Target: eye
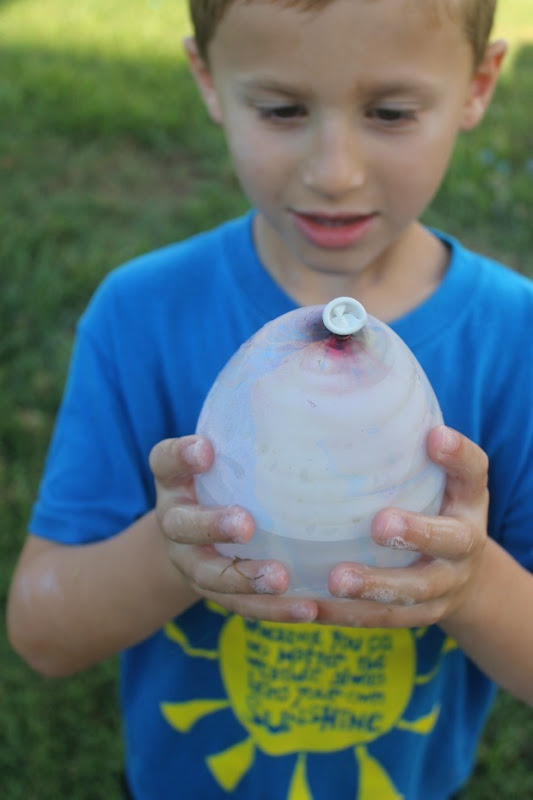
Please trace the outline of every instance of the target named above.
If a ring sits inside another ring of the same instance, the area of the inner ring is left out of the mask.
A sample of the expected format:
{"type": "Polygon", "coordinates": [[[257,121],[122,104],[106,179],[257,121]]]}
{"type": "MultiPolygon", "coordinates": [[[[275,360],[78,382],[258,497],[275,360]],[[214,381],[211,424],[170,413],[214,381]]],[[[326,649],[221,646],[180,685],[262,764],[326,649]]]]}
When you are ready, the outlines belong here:
{"type": "Polygon", "coordinates": [[[370,109],[368,115],[370,118],[379,122],[391,125],[395,123],[399,123],[409,121],[416,120],[417,116],[414,110],[398,108],[384,106],[370,109]]]}
{"type": "Polygon", "coordinates": [[[279,104],[281,105],[265,106],[258,106],[258,111],[261,118],[269,120],[282,122],[295,120],[303,118],[308,114],[304,106],[300,104],[279,104]]]}

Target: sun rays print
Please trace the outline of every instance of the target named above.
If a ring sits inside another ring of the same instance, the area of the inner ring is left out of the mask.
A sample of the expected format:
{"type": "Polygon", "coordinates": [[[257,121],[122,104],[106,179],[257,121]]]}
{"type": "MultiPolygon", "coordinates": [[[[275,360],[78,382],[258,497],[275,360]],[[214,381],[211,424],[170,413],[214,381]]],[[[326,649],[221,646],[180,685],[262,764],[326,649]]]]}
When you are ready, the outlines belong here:
{"type": "Polygon", "coordinates": [[[166,625],[165,635],[189,657],[211,662],[219,671],[225,693],[223,697],[202,697],[182,702],[162,702],[161,712],[168,723],[181,734],[187,734],[203,719],[230,713],[240,724],[242,735],[238,741],[220,739],[220,749],[205,754],[205,763],[218,786],[231,796],[259,756],[272,758],[291,757],[291,765],[286,787],[279,795],[289,800],[321,800],[322,795],[314,795],[309,775],[313,760],[327,754],[348,753],[357,790],[353,800],[401,800],[402,795],[372,749],[372,744],[399,731],[424,736],[433,730],[440,713],[439,706],[426,708],[420,715],[420,702],[412,703],[414,696],[436,676],[442,656],[456,647],[450,639],[439,641],[439,649],[429,671],[419,673],[420,650],[429,631],[400,629],[370,630],[311,625],[283,625],[246,619],[226,612],[217,605],[206,603],[209,613],[223,617],[217,648],[205,649],[193,647],[185,631],[175,622],[166,625]],[[416,705],[419,714],[413,718],[410,704],[416,705]]]}

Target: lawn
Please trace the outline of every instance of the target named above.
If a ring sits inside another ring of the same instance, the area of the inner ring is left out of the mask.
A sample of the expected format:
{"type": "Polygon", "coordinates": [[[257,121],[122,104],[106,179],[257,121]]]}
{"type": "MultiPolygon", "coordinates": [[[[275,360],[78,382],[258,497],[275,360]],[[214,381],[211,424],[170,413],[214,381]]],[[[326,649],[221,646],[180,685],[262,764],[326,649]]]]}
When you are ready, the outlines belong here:
{"type": "MultiPolygon", "coordinates": [[[[60,0],[0,0],[0,394],[0,586],[4,602],[11,571],[23,539],[67,365],[76,320],[98,282],[109,269],[137,253],[189,235],[246,208],[230,167],[219,132],[207,123],[182,59],[180,41],[187,28],[184,0],[86,0],[82,4],[60,0]]],[[[10,650],[3,634],[0,638],[0,800],[118,800],[121,750],[116,701],[116,664],[113,660],[66,681],[47,680],[33,674],[10,650]]],[[[427,220],[533,277],[531,212],[533,189],[532,99],[533,95],[533,9],[530,0],[503,0],[497,28],[511,45],[504,75],[485,126],[460,140],[451,173],[427,215],[427,220]]],[[[480,750],[477,772],[463,796],[469,800],[524,800],[533,797],[533,712],[501,693],[480,750]]]]}

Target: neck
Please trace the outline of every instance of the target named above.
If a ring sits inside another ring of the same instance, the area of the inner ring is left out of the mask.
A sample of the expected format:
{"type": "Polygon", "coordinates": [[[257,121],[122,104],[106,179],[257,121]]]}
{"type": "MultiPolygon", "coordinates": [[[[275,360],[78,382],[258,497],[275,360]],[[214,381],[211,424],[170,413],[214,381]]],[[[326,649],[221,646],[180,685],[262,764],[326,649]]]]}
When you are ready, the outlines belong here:
{"type": "Polygon", "coordinates": [[[263,247],[262,227],[265,223],[258,214],[254,231],[257,247],[266,269],[281,287],[301,305],[325,304],[337,296],[352,296],[362,303],[367,312],[385,321],[390,321],[404,315],[418,306],[434,292],[442,280],[448,264],[449,252],[445,245],[429,231],[416,221],[380,256],[379,262],[370,265],[359,273],[352,273],[315,270],[292,260],[288,263],[283,247],[277,252],[272,252],[271,237],[268,248],[263,247]]]}

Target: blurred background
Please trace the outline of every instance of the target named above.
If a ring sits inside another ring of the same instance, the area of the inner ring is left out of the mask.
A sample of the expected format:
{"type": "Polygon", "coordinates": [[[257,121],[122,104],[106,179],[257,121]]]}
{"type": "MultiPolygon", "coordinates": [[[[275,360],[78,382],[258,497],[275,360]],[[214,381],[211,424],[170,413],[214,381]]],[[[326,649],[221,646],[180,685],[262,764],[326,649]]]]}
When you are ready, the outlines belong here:
{"type": "MultiPolygon", "coordinates": [[[[247,208],[231,170],[220,133],[208,123],[184,64],[180,43],[188,28],[185,0],[0,0],[0,587],[3,609],[11,572],[22,543],[65,376],[76,320],[105,273],[126,259],[208,227],[247,208]]],[[[50,680],[35,675],[9,650],[2,621],[0,636],[0,800],[116,800],[120,799],[121,744],[117,710],[116,661],[112,660],[68,680],[50,680]]],[[[533,0],[501,0],[496,33],[509,39],[510,49],[502,81],[485,125],[460,140],[451,172],[425,221],[461,238],[463,242],[533,277],[533,111],[533,0]]],[[[533,799],[533,712],[501,692],[481,746],[476,774],[462,796],[468,800],[533,799]]]]}

